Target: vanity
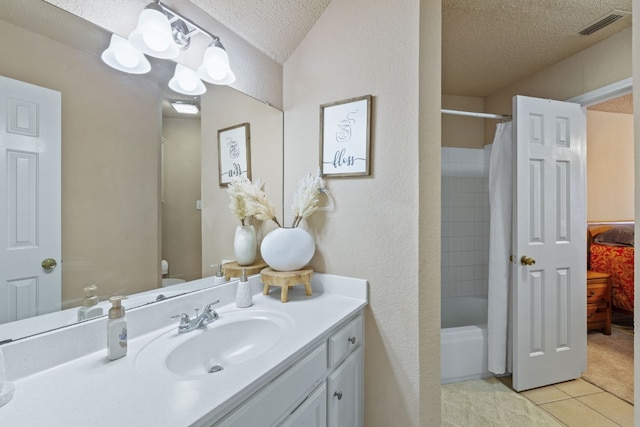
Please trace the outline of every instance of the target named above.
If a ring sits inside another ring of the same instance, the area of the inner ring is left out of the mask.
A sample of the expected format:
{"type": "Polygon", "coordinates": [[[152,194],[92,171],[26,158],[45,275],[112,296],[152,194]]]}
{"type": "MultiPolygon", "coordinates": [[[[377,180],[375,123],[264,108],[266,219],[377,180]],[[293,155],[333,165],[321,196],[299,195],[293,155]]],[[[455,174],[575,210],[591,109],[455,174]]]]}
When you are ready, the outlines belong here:
{"type": "Polygon", "coordinates": [[[279,289],[263,296],[259,274],[249,278],[254,304],[245,310],[235,307],[236,281],[178,296],[130,310],[126,314],[129,338],[127,356],[114,361],[108,361],[106,350],[106,318],[100,318],[3,345],[8,380],[16,386],[14,398],[0,409],[0,425],[23,426],[78,425],[228,426],[363,426],[363,381],[364,309],[367,304],[367,280],[317,273],[312,278],[313,296],[306,296],[302,287],[291,290],[288,303],[280,303],[279,289]],[[206,326],[178,335],[178,321],[170,317],[184,313],[194,316],[194,311],[219,300],[214,306],[219,318],[206,326]]]}

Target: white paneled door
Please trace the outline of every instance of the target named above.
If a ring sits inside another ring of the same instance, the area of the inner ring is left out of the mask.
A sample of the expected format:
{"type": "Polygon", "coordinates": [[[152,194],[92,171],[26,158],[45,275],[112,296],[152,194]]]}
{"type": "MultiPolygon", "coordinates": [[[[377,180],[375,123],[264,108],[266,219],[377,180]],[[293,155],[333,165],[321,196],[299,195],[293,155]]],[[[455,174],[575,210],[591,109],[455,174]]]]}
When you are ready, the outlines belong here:
{"type": "Polygon", "coordinates": [[[586,123],[584,112],[579,104],[519,96],[513,98],[514,123],[515,161],[513,268],[513,387],[519,391],[578,378],[586,368],[586,123]]]}
{"type": "Polygon", "coordinates": [[[58,310],[61,306],[61,167],[61,96],[59,92],[0,76],[0,324],[58,310]]]}

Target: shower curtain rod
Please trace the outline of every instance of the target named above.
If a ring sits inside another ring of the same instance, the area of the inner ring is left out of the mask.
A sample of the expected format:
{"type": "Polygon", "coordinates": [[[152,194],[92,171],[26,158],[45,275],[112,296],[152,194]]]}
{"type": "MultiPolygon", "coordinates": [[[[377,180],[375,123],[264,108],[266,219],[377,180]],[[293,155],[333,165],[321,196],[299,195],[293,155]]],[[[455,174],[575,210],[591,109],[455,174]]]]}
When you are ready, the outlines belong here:
{"type": "Polygon", "coordinates": [[[512,119],[512,115],[503,115],[486,113],[472,112],[457,110],[445,109],[441,109],[441,113],[444,114],[460,115],[491,119],[508,120],[512,119]]]}

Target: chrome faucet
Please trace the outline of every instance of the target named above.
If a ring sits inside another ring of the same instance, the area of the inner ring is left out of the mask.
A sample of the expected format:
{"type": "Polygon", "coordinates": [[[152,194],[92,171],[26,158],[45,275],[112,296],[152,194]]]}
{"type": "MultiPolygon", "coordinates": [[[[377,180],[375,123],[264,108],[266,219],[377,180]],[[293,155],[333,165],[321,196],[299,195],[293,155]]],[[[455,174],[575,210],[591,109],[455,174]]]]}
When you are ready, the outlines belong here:
{"type": "Polygon", "coordinates": [[[198,315],[198,311],[196,308],[196,317],[192,319],[185,313],[171,317],[174,318],[180,318],[180,322],[178,328],[178,334],[186,333],[199,328],[203,327],[219,318],[218,313],[212,309],[212,306],[220,302],[220,299],[212,303],[207,304],[203,310],[202,314],[198,315]]]}

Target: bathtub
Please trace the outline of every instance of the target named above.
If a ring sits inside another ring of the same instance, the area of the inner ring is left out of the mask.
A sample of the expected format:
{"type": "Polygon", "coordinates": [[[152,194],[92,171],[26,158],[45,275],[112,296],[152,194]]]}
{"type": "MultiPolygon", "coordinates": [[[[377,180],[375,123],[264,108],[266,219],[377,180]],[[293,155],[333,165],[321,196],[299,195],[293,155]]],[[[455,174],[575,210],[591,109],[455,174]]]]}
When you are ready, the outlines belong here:
{"type": "Polygon", "coordinates": [[[487,352],[487,299],[483,297],[442,297],[441,308],[441,384],[484,378],[494,375],[488,371],[487,352]]]}

